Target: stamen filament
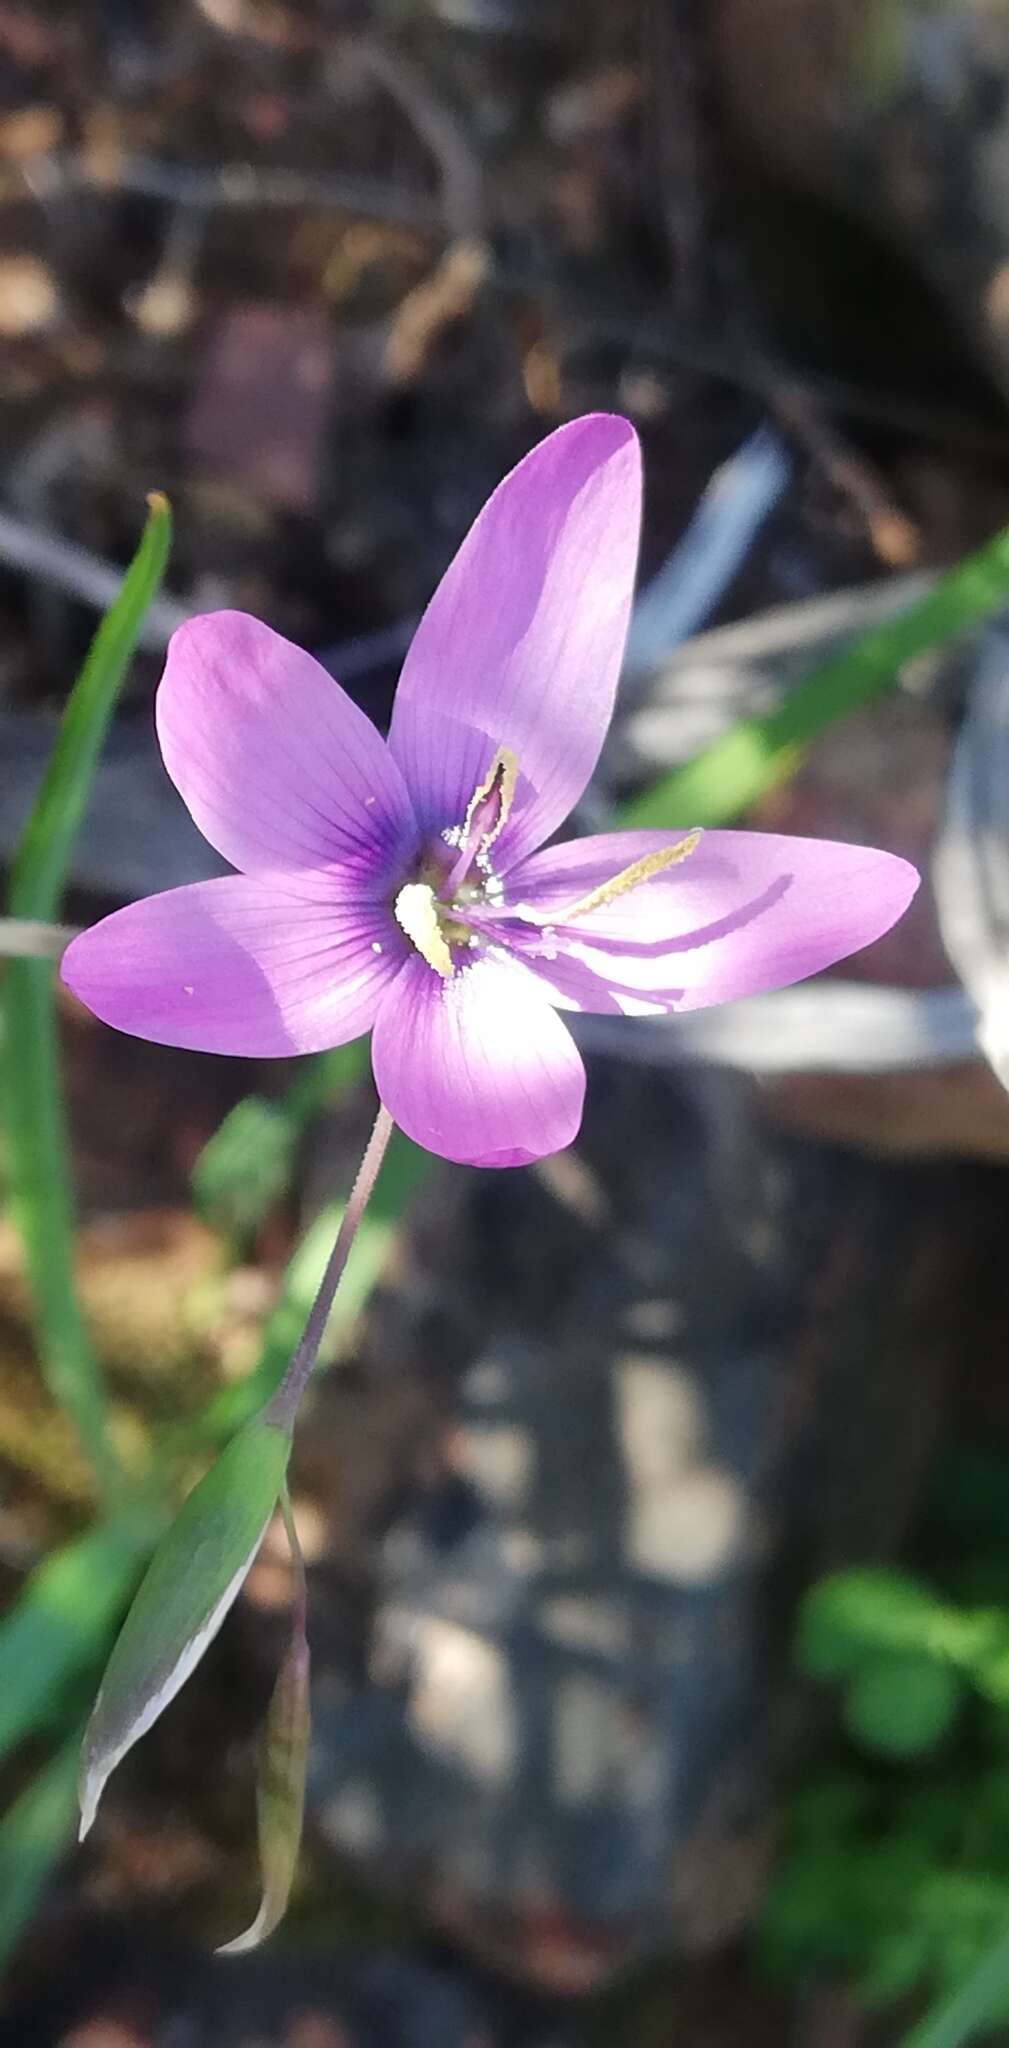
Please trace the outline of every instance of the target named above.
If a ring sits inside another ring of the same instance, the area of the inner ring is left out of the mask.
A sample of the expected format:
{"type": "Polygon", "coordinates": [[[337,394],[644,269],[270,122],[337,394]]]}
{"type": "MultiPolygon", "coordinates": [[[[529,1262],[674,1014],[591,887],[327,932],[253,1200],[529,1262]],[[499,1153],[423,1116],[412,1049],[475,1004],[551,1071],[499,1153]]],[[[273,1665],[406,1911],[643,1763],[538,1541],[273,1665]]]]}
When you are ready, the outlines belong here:
{"type": "Polygon", "coordinates": [[[685,860],[694,852],[702,836],[701,829],[696,829],[678,842],[644,856],[552,918],[550,923],[567,924],[605,906],[664,870],[685,860]]]}

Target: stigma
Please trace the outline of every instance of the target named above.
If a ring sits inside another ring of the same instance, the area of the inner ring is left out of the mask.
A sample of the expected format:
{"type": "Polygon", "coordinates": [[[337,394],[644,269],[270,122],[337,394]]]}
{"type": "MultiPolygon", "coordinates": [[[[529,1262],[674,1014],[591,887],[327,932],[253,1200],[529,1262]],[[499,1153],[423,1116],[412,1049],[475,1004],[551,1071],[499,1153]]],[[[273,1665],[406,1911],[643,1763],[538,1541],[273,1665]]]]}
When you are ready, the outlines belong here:
{"type": "Polygon", "coordinates": [[[500,745],[496,750],[486,774],[470,799],[463,822],[443,835],[447,843],[458,849],[456,858],[443,885],[443,896],[453,898],[475,865],[485,879],[491,874],[490,851],[508,820],[515,794],[519,769],[517,756],[508,746],[500,745]]]}

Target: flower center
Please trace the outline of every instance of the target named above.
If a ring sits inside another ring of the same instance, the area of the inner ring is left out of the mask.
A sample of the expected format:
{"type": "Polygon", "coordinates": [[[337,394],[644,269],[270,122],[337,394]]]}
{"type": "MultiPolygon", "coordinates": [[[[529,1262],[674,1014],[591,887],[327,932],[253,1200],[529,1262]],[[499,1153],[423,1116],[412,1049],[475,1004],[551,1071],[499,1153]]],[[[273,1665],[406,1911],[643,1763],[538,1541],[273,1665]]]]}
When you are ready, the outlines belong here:
{"type": "Polygon", "coordinates": [[[467,907],[487,906],[496,880],[490,865],[490,850],[505,825],[511,809],[518,776],[518,759],[507,746],[499,746],[481,783],[474,792],[461,824],[447,830],[422,866],[419,877],[400,888],[393,905],[396,921],[422,957],[442,978],[449,980],[455,971],[452,946],[474,947],[480,942],[465,921],[467,907]],[[445,871],[445,846],[454,855],[445,871]],[[479,875],[470,878],[474,866],[479,875]]]}
{"type": "MultiPolygon", "coordinates": [[[[428,853],[416,878],[400,887],[393,904],[394,916],[402,931],[431,969],[447,982],[457,972],[452,948],[478,948],[490,934],[492,913],[502,911],[502,885],[491,867],[490,850],[507,822],[517,785],[518,759],[508,747],[500,746],[468,805],[462,824],[446,830],[428,853]],[[445,846],[455,854],[446,870],[445,846]]],[[[637,860],[553,916],[550,926],[571,924],[646,883],[651,877],[690,857],[702,836],[698,830],[637,860]]],[[[519,905],[511,906],[512,914],[539,924],[537,915],[519,905]]]]}

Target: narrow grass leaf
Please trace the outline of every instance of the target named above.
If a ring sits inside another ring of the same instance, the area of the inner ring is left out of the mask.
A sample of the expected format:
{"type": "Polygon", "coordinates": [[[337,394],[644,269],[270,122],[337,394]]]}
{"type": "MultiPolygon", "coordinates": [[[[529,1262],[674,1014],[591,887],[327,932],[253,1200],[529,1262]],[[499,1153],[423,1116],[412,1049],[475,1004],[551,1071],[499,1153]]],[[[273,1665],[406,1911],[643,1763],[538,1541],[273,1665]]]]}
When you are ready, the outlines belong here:
{"type": "Polygon", "coordinates": [[[119,594],[99,626],[65,708],[56,744],[13,862],[8,908],[12,916],[49,920],[55,915],[68,873],[74,842],[85,812],[99,755],[146,612],[159,588],[167,562],[171,538],[171,514],[166,498],[152,493],[144,532],[119,594]]]}
{"type": "Polygon", "coordinates": [[[76,1775],[79,1735],[74,1735],[23,1791],[0,1822],[0,1970],[5,1965],[35,1908],[51,1871],[71,1843],[77,1806],[76,1775]]]}
{"type": "MultiPolygon", "coordinates": [[[[2,984],[3,1072],[12,1212],[24,1249],[34,1308],[41,1367],[53,1397],[72,1419],[104,1487],[115,1485],[118,1469],[109,1438],[103,1384],[77,1298],[73,1266],[73,1216],[68,1167],[68,1146],[60,1083],[53,964],[42,958],[16,958],[7,963],[2,984]]],[[[7,908],[12,918],[42,922],[54,920],[103,739],[146,611],[160,583],[168,553],[171,523],[166,500],[152,498],[150,517],[121,592],[99,628],[70,697],[53,754],[14,859],[7,908]]]]}
{"type": "Polygon", "coordinates": [[[0,1760],[19,1742],[60,1715],[65,1689],[88,1667],[98,1666],[142,1570],[151,1545],[165,1519],[164,1512],[145,1503],[123,1511],[55,1551],[28,1578],[9,1614],[0,1623],[0,1669],[4,1673],[0,1699],[0,1760]]]}
{"type": "Polygon", "coordinates": [[[936,2003],[923,2020],[904,2037],[901,2048],[958,2048],[981,2039],[1004,2015],[1006,2002],[1009,1997],[1009,1934],[1008,1930],[960,1987],[949,1996],[936,2003]]]}
{"type": "Polygon", "coordinates": [[[111,1655],[86,1734],[81,1763],[81,1837],[90,1829],[107,1778],[183,1686],[219,1629],[246,1577],[276,1505],[290,1452],[290,1436],[257,1416],[234,1438],[192,1492],[154,1554],[111,1655]]]}
{"type": "Polygon", "coordinates": [[[263,1897],[255,1919],[245,1932],[218,1950],[219,1955],[244,1955],[264,1942],[280,1923],[286,1911],[297,1866],[303,1824],[306,1778],[310,1741],[310,1655],[306,1630],[306,1592],[304,1562],[285,1488],[282,1503],[296,1581],[290,1637],[269,1706],[260,1753],[257,1786],[258,1833],[263,1897]]]}
{"type": "Polygon", "coordinates": [[[822,662],[774,711],[744,720],[673,773],[619,809],[621,828],[715,826],[737,815],[795,770],[810,742],[834,723],[867,705],[893,685],[906,664],[983,622],[1009,600],[1009,530],[1003,530],[981,549],[954,567],[904,614],[870,629],[841,651],[822,662]]]}

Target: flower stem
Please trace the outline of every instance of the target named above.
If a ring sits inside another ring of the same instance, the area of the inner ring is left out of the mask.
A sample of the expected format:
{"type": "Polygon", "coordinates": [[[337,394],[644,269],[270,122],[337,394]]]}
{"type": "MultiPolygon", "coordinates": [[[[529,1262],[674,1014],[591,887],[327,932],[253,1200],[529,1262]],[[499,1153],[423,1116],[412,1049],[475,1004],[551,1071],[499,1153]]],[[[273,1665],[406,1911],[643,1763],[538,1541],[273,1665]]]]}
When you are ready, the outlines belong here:
{"type": "Polygon", "coordinates": [[[282,1380],[265,1411],[265,1419],[273,1426],[289,1430],[293,1425],[299,1404],[314,1366],[336,1293],[394,1128],[393,1120],[381,1104],[353,1185],[324,1275],[301,1336],[282,1380]]]}

